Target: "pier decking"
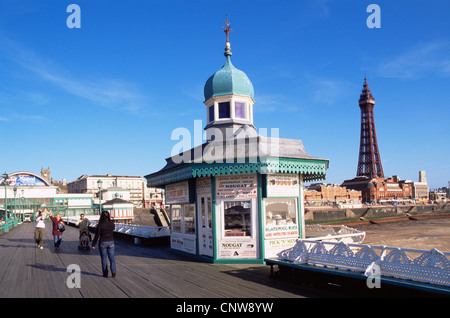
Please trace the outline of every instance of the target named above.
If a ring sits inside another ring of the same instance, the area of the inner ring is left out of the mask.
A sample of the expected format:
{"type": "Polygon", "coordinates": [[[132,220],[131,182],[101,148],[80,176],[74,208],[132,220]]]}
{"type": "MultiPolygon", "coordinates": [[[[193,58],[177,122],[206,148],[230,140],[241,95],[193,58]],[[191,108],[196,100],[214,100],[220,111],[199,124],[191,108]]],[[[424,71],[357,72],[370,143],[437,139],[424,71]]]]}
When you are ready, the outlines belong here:
{"type": "Polygon", "coordinates": [[[135,245],[128,241],[117,239],[115,252],[117,268],[117,278],[102,276],[98,249],[83,252],[78,250],[78,229],[69,225],[64,233],[61,246],[58,252],[54,250],[50,222],[46,226],[44,249],[37,248],[34,239],[34,223],[24,223],[0,235],[0,298],[18,297],[35,298],[165,298],[280,298],[303,297],[334,297],[332,293],[271,278],[269,266],[263,265],[247,265],[239,264],[231,265],[203,263],[172,253],[167,245],[150,247],[135,245]],[[71,263],[80,266],[80,288],[69,288],[66,283],[70,273],[66,270],[71,263]]]}

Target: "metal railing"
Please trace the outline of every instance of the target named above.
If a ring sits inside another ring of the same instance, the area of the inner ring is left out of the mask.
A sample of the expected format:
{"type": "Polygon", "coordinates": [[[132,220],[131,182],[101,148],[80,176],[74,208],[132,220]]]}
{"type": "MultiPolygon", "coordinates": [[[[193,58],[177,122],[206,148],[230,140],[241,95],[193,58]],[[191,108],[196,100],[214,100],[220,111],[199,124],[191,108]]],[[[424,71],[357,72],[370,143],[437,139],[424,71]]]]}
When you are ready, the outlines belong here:
{"type": "MultiPolygon", "coordinates": [[[[129,224],[119,223],[115,223],[115,232],[120,233],[126,234],[132,236],[144,238],[152,238],[170,236],[170,226],[149,226],[129,224]]],[[[99,215],[84,215],[90,222],[89,226],[95,228],[98,223],[99,215]]],[[[63,217],[64,221],[70,224],[76,224],[79,218],[77,217],[63,217]]]]}
{"type": "Polygon", "coordinates": [[[375,272],[382,276],[391,277],[445,286],[450,288],[450,252],[441,252],[436,249],[428,250],[357,244],[349,244],[342,242],[331,242],[299,239],[294,247],[290,248],[278,253],[278,259],[298,264],[305,264],[328,267],[344,270],[348,270],[362,273],[367,276],[373,275],[375,272]]]}
{"type": "Polygon", "coordinates": [[[19,220],[17,219],[9,219],[6,221],[0,221],[0,234],[6,232],[7,232],[11,229],[19,224],[19,220]]]}
{"type": "MultiPolygon", "coordinates": [[[[129,224],[115,223],[115,232],[120,233],[127,234],[133,236],[145,238],[152,238],[170,236],[170,226],[151,226],[137,225],[129,224]]],[[[97,223],[92,221],[91,226],[96,227],[97,223]]]]}
{"type": "Polygon", "coordinates": [[[365,237],[366,233],[362,231],[342,225],[329,225],[314,224],[310,225],[305,225],[305,233],[306,239],[310,240],[321,241],[327,241],[351,243],[362,243],[365,237]]]}

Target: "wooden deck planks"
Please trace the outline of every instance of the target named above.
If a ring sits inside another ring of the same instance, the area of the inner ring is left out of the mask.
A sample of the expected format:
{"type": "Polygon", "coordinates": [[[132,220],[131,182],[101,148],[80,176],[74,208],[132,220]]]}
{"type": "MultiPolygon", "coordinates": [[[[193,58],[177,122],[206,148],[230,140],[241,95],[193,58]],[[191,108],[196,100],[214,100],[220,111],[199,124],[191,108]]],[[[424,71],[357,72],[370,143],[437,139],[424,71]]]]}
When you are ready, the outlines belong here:
{"type": "Polygon", "coordinates": [[[78,251],[78,229],[69,226],[64,233],[60,250],[55,251],[51,231],[51,223],[47,221],[45,237],[44,250],[38,249],[34,241],[34,224],[26,223],[18,226],[7,233],[0,235],[0,297],[77,298],[120,298],[124,297],[141,298],[224,298],[252,298],[301,297],[311,292],[303,292],[270,279],[270,269],[265,265],[242,265],[212,264],[200,262],[172,253],[168,247],[153,247],[137,246],[123,240],[116,240],[116,250],[117,278],[103,278],[98,249],[87,251],[78,251]],[[68,288],[66,283],[69,275],[66,268],[71,264],[80,265],[81,275],[81,288],[68,288]]]}

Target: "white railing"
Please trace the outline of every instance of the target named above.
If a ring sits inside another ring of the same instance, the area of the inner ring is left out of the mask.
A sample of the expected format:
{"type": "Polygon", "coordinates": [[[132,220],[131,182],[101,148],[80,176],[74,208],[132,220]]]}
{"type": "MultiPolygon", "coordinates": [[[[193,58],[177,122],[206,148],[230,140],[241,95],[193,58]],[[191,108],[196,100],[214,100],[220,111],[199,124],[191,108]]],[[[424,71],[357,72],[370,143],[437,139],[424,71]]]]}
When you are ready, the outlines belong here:
{"type": "MultiPolygon", "coordinates": [[[[170,236],[170,226],[151,226],[137,225],[129,224],[115,223],[115,232],[122,233],[134,236],[145,238],[152,238],[159,237],[170,236]]],[[[97,226],[97,222],[91,222],[90,226],[95,227],[97,226]]]]}
{"type": "Polygon", "coordinates": [[[381,246],[375,246],[356,244],[349,244],[342,242],[331,242],[299,239],[294,247],[284,250],[277,254],[279,259],[297,264],[306,264],[329,267],[345,270],[360,272],[367,276],[373,275],[375,272],[382,276],[399,278],[445,286],[450,287],[450,271],[449,252],[441,252],[435,249],[429,250],[410,249],[404,248],[381,246]]]}
{"type": "MultiPolygon", "coordinates": [[[[150,238],[159,237],[170,236],[170,226],[150,226],[127,224],[119,223],[115,223],[115,232],[122,233],[134,236],[145,238],[150,238]]],[[[88,218],[90,222],[90,227],[96,227],[99,219],[99,215],[87,215],[86,218],[88,218]]],[[[72,224],[76,224],[80,217],[63,217],[62,219],[67,223],[72,224]]]]}
{"type": "MultiPolygon", "coordinates": [[[[80,217],[78,216],[72,216],[68,217],[62,217],[63,221],[69,224],[76,224],[80,219],[80,217]]],[[[98,221],[100,217],[99,215],[85,215],[85,219],[86,217],[89,221],[94,222],[98,221]]]]}
{"type": "Polygon", "coordinates": [[[344,225],[329,225],[314,224],[310,225],[305,225],[305,235],[307,239],[319,241],[323,240],[333,242],[358,243],[362,243],[365,237],[366,232],[351,228],[344,225]]]}

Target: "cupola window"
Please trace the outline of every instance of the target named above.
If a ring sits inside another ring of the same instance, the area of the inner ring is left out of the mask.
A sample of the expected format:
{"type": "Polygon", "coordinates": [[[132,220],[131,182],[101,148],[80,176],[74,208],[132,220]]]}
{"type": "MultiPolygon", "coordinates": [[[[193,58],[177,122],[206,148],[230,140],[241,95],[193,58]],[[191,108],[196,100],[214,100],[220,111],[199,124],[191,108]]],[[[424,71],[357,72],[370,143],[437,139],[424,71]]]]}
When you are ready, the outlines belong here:
{"type": "Polygon", "coordinates": [[[241,118],[245,119],[246,118],[246,114],[245,109],[246,104],[242,102],[235,102],[235,117],[237,118],[241,118]]]}
{"type": "Polygon", "coordinates": [[[222,102],[218,104],[219,112],[219,119],[224,118],[230,118],[230,102],[222,102]]]}
{"type": "Polygon", "coordinates": [[[214,120],[214,104],[210,106],[209,107],[209,122],[213,122],[214,120]]]}

